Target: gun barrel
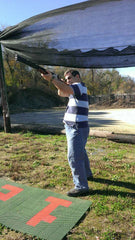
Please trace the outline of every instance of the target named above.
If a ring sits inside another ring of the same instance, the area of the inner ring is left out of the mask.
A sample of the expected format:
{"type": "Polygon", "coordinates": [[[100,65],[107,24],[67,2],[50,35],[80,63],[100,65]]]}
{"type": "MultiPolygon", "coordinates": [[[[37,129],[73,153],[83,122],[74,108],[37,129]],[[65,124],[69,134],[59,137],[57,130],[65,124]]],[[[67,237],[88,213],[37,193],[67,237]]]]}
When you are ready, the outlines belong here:
{"type": "Polygon", "coordinates": [[[31,67],[36,69],[42,73],[44,74],[48,74],[49,73],[45,70],[47,69],[45,69],[42,67],[41,67],[38,65],[28,60],[27,60],[24,58],[16,54],[15,56],[15,60],[23,63],[31,67]]]}

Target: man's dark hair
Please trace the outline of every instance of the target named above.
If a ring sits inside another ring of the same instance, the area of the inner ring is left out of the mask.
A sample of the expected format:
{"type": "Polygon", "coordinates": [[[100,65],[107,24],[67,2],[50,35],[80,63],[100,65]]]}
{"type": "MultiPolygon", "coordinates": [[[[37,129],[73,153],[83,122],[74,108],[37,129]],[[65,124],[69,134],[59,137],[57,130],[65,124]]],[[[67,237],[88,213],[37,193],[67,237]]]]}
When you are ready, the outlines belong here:
{"type": "Polygon", "coordinates": [[[71,69],[70,69],[68,70],[64,73],[64,77],[65,76],[69,73],[70,73],[75,77],[77,75],[79,75],[80,78],[80,74],[77,70],[71,69]]]}

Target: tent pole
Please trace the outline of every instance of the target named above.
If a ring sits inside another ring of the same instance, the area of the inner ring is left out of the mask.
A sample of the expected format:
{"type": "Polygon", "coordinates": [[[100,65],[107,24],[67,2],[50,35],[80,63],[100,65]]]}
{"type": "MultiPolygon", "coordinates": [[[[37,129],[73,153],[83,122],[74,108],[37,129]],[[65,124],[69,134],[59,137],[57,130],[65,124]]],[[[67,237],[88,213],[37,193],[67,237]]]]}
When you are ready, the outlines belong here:
{"type": "Polygon", "coordinates": [[[4,130],[7,133],[11,133],[11,128],[10,117],[8,104],[7,97],[6,86],[4,72],[3,60],[2,53],[2,47],[0,42],[0,84],[1,98],[2,104],[3,114],[4,130]]]}

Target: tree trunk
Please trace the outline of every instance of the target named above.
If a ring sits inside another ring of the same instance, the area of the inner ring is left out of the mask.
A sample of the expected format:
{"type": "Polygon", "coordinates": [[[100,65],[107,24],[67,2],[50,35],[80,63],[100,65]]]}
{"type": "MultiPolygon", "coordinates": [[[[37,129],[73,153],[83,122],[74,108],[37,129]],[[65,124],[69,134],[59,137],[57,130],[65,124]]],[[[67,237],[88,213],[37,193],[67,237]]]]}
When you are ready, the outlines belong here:
{"type": "Polygon", "coordinates": [[[106,138],[112,134],[112,132],[107,131],[93,130],[90,129],[90,134],[89,135],[93,137],[106,138]]]}
{"type": "Polygon", "coordinates": [[[106,138],[109,140],[122,143],[128,143],[135,144],[135,134],[122,134],[118,133],[116,134],[111,134],[106,138]]]}

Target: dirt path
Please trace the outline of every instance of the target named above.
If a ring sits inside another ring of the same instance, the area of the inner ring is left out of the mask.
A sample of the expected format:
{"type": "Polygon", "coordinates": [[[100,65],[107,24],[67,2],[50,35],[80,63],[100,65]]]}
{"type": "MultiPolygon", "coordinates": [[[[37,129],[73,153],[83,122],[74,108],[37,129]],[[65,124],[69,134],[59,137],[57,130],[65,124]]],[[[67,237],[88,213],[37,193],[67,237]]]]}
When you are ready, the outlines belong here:
{"type": "Polygon", "coordinates": [[[90,111],[89,117],[89,121],[92,129],[104,130],[113,132],[118,133],[126,133],[135,134],[135,109],[131,108],[129,109],[115,109],[95,110],[90,111]]]}
{"type": "MultiPolygon", "coordinates": [[[[130,133],[135,134],[135,109],[131,108],[129,109],[114,109],[94,110],[90,110],[89,113],[89,122],[91,129],[98,130],[115,132],[116,133],[130,133]]],[[[63,121],[64,110],[56,109],[52,109],[54,110],[48,110],[33,112],[28,112],[16,114],[13,114],[10,116],[11,120],[11,124],[39,124],[44,125],[44,124],[48,125],[53,126],[64,128],[62,119],[63,121]]],[[[1,115],[0,120],[0,125],[3,124],[3,120],[1,115]]]]}

